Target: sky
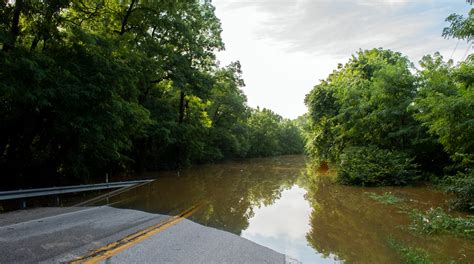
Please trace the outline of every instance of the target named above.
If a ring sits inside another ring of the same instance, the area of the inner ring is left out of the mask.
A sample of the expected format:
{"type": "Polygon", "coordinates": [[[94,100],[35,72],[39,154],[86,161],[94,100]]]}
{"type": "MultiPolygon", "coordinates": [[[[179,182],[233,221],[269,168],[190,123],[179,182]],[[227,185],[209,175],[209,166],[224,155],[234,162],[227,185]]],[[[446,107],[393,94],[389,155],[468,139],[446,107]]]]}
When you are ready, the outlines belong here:
{"type": "Polygon", "coordinates": [[[280,197],[275,203],[266,206],[262,204],[253,208],[254,216],[249,219],[249,224],[247,229],[243,230],[241,236],[259,244],[284,254],[303,263],[335,263],[336,256],[331,254],[327,257],[320,253],[315,251],[308,243],[305,235],[311,232],[310,220],[310,216],[313,209],[305,198],[306,190],[297,186],[293,186],[289,189],[282,191],[280,197]],[[286,217],[281,217],[283,211],[286,217]]]}
{"type": "Polygon", "coordinates": [[[241,64],[246,85],[243,89],[248,99],[248,106],[255,107],[268,108],[286,118],[296,118],[307,111],[304,101],[305,95],[317,84],[336,68],[339,63],[346,63],[352,54],[360,49],[385,48],[400,52],[416,64],[423,56],[438,51],[447,59],[460,60],[474,50],[467,42],[443,39],[441,30],[449,24],[444,21],[448,15],[455,13],[466,15],[471,7],[465,0],[213,0],[213,4],[216,8],[216,13],[222,24],[222,37],[226,47],[225,51],[219,52],[217,57],[222,67],[237,59],[241,64]]]}

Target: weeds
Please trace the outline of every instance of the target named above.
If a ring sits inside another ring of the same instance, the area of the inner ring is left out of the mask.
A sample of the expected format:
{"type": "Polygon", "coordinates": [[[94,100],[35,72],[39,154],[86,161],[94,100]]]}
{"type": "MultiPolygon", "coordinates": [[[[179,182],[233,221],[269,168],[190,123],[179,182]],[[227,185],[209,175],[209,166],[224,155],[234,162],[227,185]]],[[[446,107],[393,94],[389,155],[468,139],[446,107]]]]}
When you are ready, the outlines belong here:
{"type": "Polygon", "coordinates": [[[371,192],[367,194],[369,195],[369,197],[383,204],[388,204],[392,205],[400,202],[404,200],[402,199],[397,197],[390,192],[386,192],[382,195],[378,195],[378,194],[371,192]]]}
{"type": "Polygon", "coordinates": [[[464,237],[472,239],[474,238],[474,218],[470,218],[454,217],[449,215],[441,208],[437,208],[435,209],[431,209],[425,212],[420,211],[415,209],[410,212],[410,216],[412,219],[412,223],[409,229],[419,232],[427,234],[431,234],[450,233],[455,235],[464,237]]]}

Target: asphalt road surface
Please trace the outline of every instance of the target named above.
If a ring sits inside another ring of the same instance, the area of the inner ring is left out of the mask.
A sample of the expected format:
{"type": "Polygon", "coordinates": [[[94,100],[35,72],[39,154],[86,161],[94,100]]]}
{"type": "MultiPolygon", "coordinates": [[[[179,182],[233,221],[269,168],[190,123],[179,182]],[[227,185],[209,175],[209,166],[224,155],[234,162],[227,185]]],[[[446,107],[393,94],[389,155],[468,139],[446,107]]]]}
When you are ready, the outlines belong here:
{"type": "Polygon", "coordinates": [[[85,208],[43,208],[0,214],[0,263],[61,263],[65,262],[88,263],[246,263],[298,263],[280,253],[233,234],[198,224],[185,218],[200,208],[191,208],[176,216],[153,214],[135,210],[121,209],[106,206],[85,208]]]}

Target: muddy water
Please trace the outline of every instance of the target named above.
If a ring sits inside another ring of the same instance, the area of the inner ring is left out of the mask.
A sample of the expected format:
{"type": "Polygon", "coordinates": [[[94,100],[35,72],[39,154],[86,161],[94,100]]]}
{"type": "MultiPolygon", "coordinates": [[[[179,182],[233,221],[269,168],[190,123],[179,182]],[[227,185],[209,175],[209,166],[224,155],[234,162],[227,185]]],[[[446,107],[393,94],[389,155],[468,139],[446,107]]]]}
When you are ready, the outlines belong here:
{"type": "Polygon", "coordinates": [[[421,248],[430,253],[433,261],[443,263],[453,260],[463,263],[474,260],[474,241],[447,235],[426,235],[416,234],[409,230],[410,220],[405,211],[414,208],[427,209],[431,207],[446,206],[447,195],[425,187],[385,188],[368,188],[341,186],[333,183],[331,171],[324,170],[315,170],[307,165],[303,156],[288,156],[278,158],[261,159],[213,165],[198,166],[179,172],[163,172],[149,174],[159,179],[152,183],[111,198],[108,203],[121,208],[128,208],[163,214],[176,214],[196,204],[203,204],[202,208],[191,216],[191,220],[202,224],[231,232],[300,260],[304,263],[332,263],[336,262],[357,263],[400,263],[401,259],[397,252],[389,246],[388,240],[393,239],[411,247],[421,248]],[[396,205],[385,205],[370,198],[369,192],[381,194],[390,192],[404,201],[396,205]]]}

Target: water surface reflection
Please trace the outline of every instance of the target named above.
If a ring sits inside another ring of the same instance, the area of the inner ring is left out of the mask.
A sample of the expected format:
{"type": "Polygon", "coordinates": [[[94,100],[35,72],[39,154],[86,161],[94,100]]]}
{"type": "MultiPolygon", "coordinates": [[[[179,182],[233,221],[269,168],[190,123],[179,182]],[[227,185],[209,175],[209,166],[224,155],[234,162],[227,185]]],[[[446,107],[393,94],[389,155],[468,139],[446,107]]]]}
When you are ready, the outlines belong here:
{"type": "Polygon", "coordinates": [[[331,172],[314,170],[307,166],[303,156],[288,156],[279,158],[261,159],[212,165],[196,166],[180,172],[178,177],[176,172],[152,173],[159,179],[153,183],[124,193],[109,200],[114,206],[141,210],[154,213],[175,214],[193,205],[203,203],[204,207],[192,216],[193,221],[209,226],[228,231],[308,263],[333,263],[339,260],[349,263],[400,263],[399,255],[387,244],[387,238],[393,238],[408,245],[425,249],[434,255],[434,260],[442,263],[451,260],[466,262],[474,258],[474,247],[472,241],[450,236],[434,236],[414,235],[408,230],[409,218],[398,206],[380,204],[369,197],[366,192],[382,193],[389,191],[406,200],[402,205],[407,208],[428,208],[432,206],[444,205],[447,198],[444,194],[427,188],[366,188],[342,186],[331,183],[331,172]]]}
{"type": "Polygon", "coordinates": [[[311,230],[310,221],[310,217],[312,209],[309,203],[305,199],[306,190],[296,185],[291,188],[282,192],[280,199],[270,206],[264,206],[255,210],[255,215],[249,221],[249,227],[242,232],[242,236],[257,243],[271,248],[306,263],[334,263],[336,258],[334,255],[327,257],[315,251],[308,243],[306,239],[306,234],[311,230]]]}

